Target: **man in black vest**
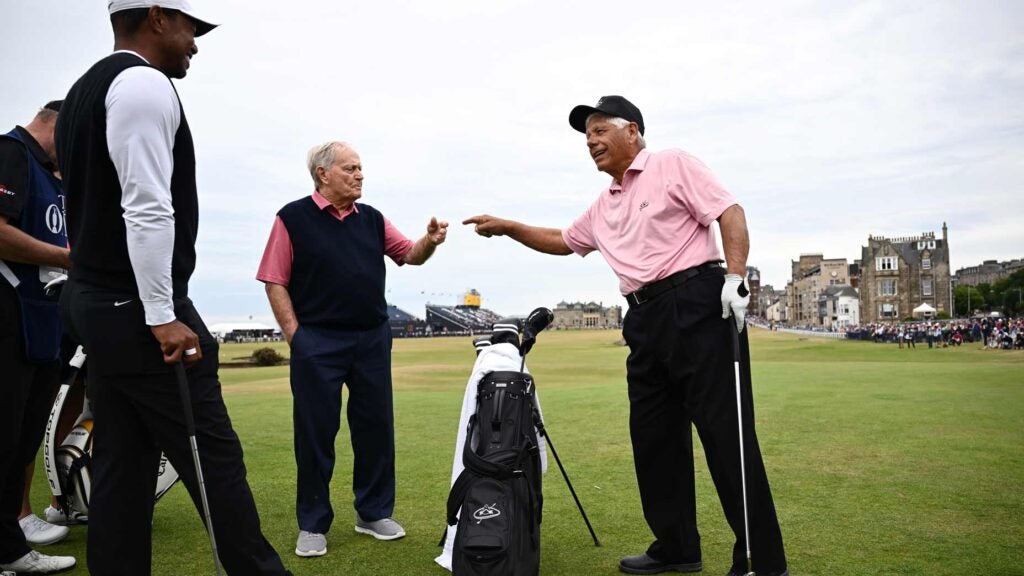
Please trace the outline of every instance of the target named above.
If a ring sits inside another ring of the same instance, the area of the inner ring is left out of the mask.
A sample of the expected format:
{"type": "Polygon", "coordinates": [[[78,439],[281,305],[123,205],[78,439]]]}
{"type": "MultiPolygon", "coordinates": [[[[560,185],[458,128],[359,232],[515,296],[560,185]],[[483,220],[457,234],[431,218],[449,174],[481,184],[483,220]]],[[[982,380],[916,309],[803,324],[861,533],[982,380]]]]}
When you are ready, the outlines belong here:
{"type": "Polygon", "coordinates": [[[198,215],[194,150],[187,120],[170,78],[184,78],[197,49],[194,39],[215,27],[195,15],[187,0],[111,0],[109,4],[116,51],[93,66],[70,88],[57,129],[57,150],[68,196],[68,222],[73,266],[61,303],[70,329],[87,350],[95,421],[88,551],[88,567],[92,574],[136,576],[150,574],[153,497],[161,450],[171,459],[199,510],[198,487],[173,366],[181,360],[187,365],[199,450],[220,558],[229,575],[286,575],[281,559],[262,535],[239,444],[224,405],[218,378],[218,347],[188,297],[188,281],[194,269],[198,215]]]}
{"type": "Polygon", "coordinates": [[[385,297],[385,255],[398,264],[423,264],[445,239],[448,223],[431,218],[425,235],[414,243],[399,232],[377,209],[355,201],[362,197],[363,171],[358,153],[346,143],[328,142],[309,151],[308,167],[316,188],[313,194],[287,204],[278,212],[257,277],[264,282],[273,312],[291,346],[291,377],[297,482],[297,517],[300,530],[295,553],[304,557],[326,555],[326,535],[333,520],[329,486],[334,466],[334,442],[340,426],[341,384],[349,386],[348,420],[354,456],[355,530],[384,541],[404,537],[405,529],[391,518],[395,500],[394,437],[390,357],[392,340],[385,297]]]}
{"type": "Polygon", "coordinates": [[[64,193],[56,176],[54,129],[62,102],[49,102],[25,127],[19,126],[0,138],[0,368],[0,543],[0,569],[29,574],[60,571],[75,566],[75,558],[43,555],[29,549],[25,532],[45,531],[57,533],[45,543],[51,543],[66,536],[68,528],[49,525],[31,513],[19,524],[27,465],[33,462],[43,437],[47,416],[59,376],[59,356],[62,327],[56,302],[44,294],[45,285],[70,266],[64,222],[64,193]]]}

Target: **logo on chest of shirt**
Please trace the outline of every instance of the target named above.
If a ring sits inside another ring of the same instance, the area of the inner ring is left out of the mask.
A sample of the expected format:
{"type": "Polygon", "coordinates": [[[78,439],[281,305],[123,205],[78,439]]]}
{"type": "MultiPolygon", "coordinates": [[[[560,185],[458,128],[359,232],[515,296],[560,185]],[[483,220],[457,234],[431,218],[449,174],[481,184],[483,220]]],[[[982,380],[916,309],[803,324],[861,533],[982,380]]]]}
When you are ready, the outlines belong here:
{"type": "Polygon", "coordinates": [[[51,204],[47,209],[45,213],[45,224],[52,234],[60,234],[64,227],[64,218],[62,210],[54,204],[51,204]]]}
{"type": "Polygon", "coordinates": [[[0,184],[0,196],[14,196],[15,192],[7,188],[4,184],[0,184]]]}
{"type": "Polygon", "coordinates": [[[639,209],[641,211],[645,209],[645,208],[649,206],[649,202],[646,200],[645,200],[640,204],[639,209]]]}

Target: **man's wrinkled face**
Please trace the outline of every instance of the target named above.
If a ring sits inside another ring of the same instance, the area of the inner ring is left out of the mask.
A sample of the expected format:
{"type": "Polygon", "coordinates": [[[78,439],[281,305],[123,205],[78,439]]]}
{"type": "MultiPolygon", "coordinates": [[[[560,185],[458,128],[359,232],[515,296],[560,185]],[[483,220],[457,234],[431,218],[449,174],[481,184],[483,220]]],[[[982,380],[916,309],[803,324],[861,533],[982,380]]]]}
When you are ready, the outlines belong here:
{"type": "Polygon", "coordinates": [[[586,128],[587,145],[598,170],[611,174],[617,170],[624,171],[630,164],[634,156],[631,143],[631,130],[635,131],[634,123],[622,128],[615,125],[610,117],[594,116],[588,120],[586,128]]]}
{"type": "Polygon", "coordinates": [[[322,168],[318,170],[321,180],[320,193],[333,202],[349,203],[361,198],[361,193],[363,178],[362,166],[359,155],[352,148],[342,148],[335,151],[334,163],[326,170],[322,168]]]}

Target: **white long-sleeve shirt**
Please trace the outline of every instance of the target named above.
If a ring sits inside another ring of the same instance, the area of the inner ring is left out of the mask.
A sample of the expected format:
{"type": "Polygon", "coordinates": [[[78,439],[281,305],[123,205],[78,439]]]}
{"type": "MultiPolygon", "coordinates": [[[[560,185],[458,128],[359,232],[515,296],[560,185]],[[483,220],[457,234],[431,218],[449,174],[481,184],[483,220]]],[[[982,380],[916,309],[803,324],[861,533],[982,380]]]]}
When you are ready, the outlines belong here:
{"type": "Polygon", "coordinates": [[[173,154],[174,138],[181,121],[180,102],[169,78],[157,69],[146,66],[135,66],[122,71],[111,84],[105,102],[107,117],[106,135],[110,157],[117,172],[122,191],[121,203],[125,223],[128,253],[145,313],[146,324],[152,326],[164,324],[175,320],[172,298],[172,259],[175,235],[174,214],[170,184],[174,168],[173,154]]]}

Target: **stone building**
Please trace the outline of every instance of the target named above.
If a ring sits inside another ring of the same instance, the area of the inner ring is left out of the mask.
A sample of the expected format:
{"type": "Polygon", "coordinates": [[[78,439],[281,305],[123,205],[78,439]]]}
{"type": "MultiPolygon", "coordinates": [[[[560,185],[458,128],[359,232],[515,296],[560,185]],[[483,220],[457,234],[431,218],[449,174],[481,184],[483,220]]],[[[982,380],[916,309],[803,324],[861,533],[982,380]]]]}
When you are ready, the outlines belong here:
{"type": "Polygon", "coordinates": [[[1009,276],[1015,272],[1024,268],[1024,259],[1016,259],[999,263],[995,260],[986,260],[980,265],[962,268],[955,273],[954,280],[957,285],[963,285],[976,286],[980,284],[992,284],[1009,276]]]}
{"type": "Polygon", "coordinates": [[[762,315],[764,309],[761,298],[761,288],[760,273],[758,268],[751,266],[747,266],[747,282],[750,294],[748,313],[752,315],[762,315]]]}
{"type": "Polygon", "coordinates": [[[819,296],[819,324],[825,328],[839,331],[859,324],[859,296],[857,290],[852,285],[833,285],[825,288],[819,296]]]}
{"type": "Polygon", "coordinates": [[[605,307],[599,303],[569,303],[562,301],[553,309],[554,319],[551,326],[555,329],[604,329],[621,327],[622,319],[622,307],[616,306],[605,307]]]}
{"type": "Polygon", "coordinates": [[[861,322],[897,321],[911,317],[914,309],[922,304],[927,304],[936,310],[938,314],[950,314],[951,290],[947,225],[943,223],[941,238],[937,238],[934,232],[927,232],[917,236],[890,238],[879,236],[868,236],[868,246],[862,247],[860,294],[860,308],[861,322]]]}
{"type": "Polygon", "coordinates": [[[795,325],[822,326],[823,319],[819,311],[819,298],[825,289],[831,286],[849,286],[849,267],[845,258],[825,259],[822,254],[802,254],[798,260],[792,262],[792,279],[787,283],[786,294],[786,322],[795,325]]]}

